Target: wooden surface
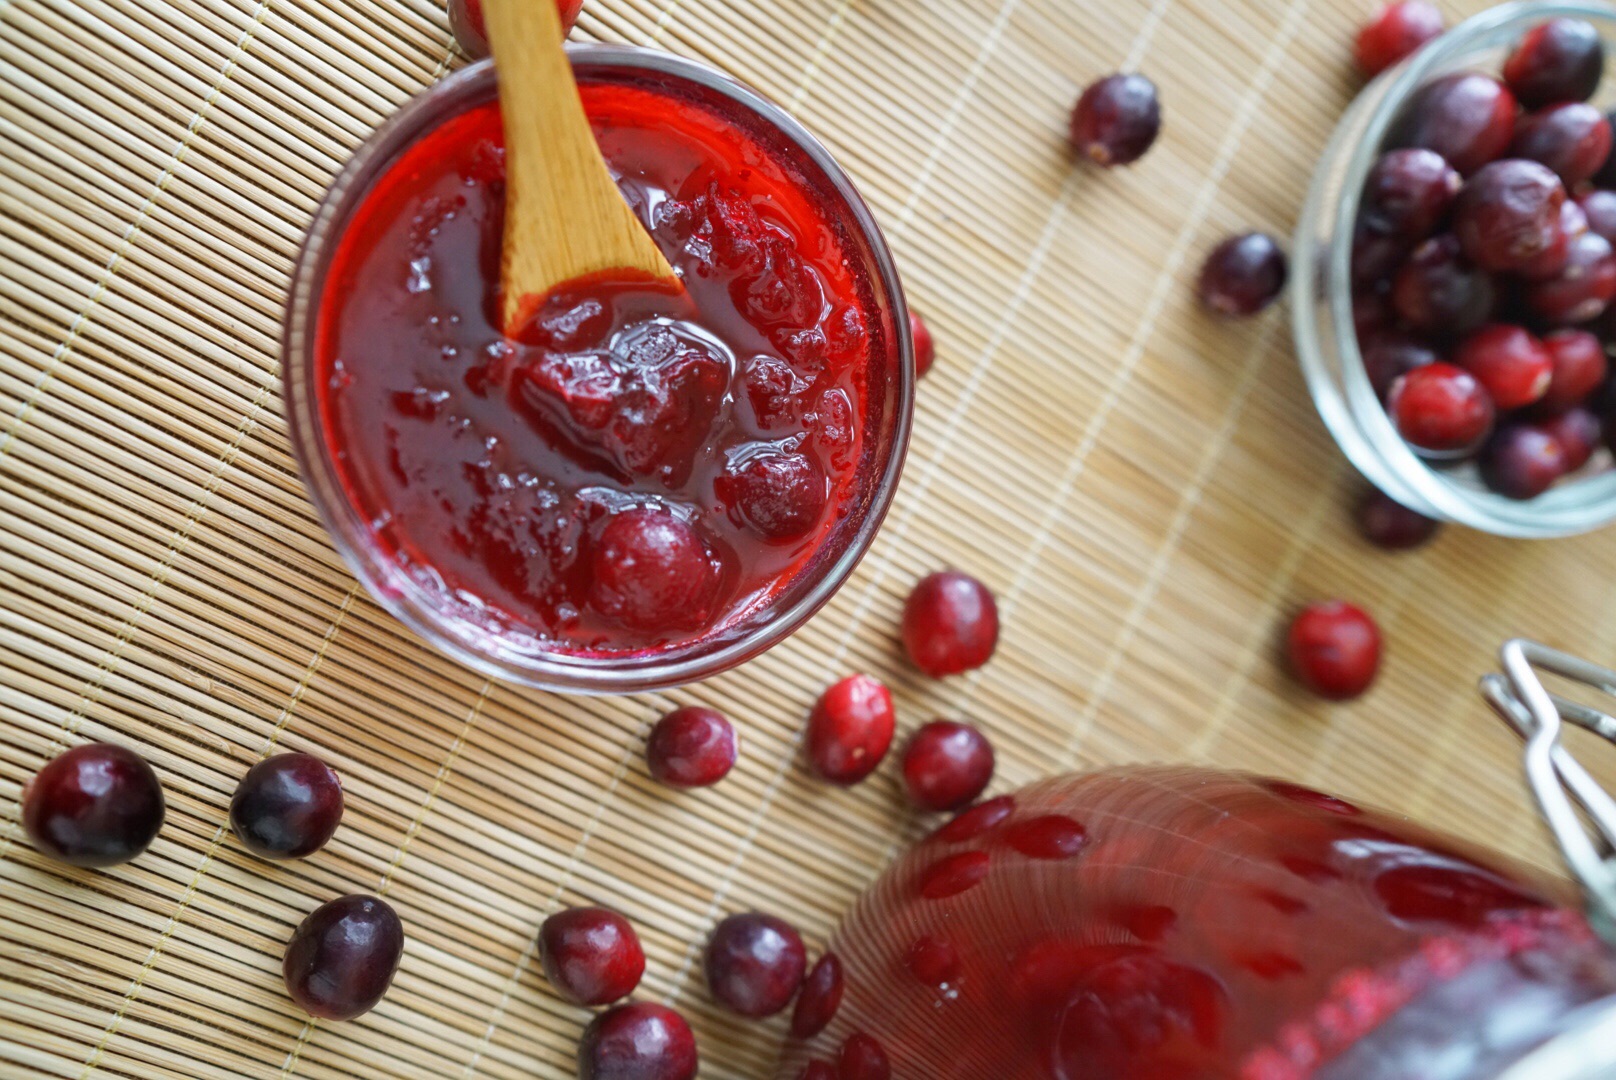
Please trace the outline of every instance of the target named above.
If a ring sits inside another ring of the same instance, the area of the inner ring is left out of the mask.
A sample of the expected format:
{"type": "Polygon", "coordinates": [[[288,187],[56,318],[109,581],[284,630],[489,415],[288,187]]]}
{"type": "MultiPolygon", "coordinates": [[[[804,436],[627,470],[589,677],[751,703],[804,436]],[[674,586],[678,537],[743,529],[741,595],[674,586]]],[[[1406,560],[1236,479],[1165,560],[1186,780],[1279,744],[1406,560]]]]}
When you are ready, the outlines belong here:
{"type": "Polygon", "coordinates": [[[1000,791],[1054,769],[1133,760],[1203,760],[1282,773],[1392,807],[1540,861],[1548,852],[1520,792],[1513,747],[1471,689],[1501,637],[1522,632],[1609,662],[1616,651],[1616,536],[1524,544],[1453,532],[1421,554],[1385,557],[1354,539],[1345,510],[1356,484],[1308,405],[1281,312],[1238,325],[1200,315],[1188,290],[1200,253],[1235,227],[1290,231],[1315,155],[1355,86],[1346,45],[1364,4],[1295,0],[589,0],[578,33],[696,54],[789,104],[851,170],[889,233],[911,295],[939,339],[939,364],[921,388],[915,445],[896,506],[872,553],[836,601],[788,644],[733,675],[676,694],[571,700],[489,683],[427,651],[357,590],[303,498],[286,442],[277,381],[279,316],[296,243],[330,174],[388,111],[457,62],[434,0],[0,0],[0,1077],[566,1077],[584,1013],[551,997],[533,959],[534,928],[556,906],[585,900],[621,908],[641,929],[650,959],[644,994],[674,1002],[696,1022],[708,1078],[765,1077],[781,1024],[747,1025],[719,1016],[702,987],[697,949],[719,914],[756,906],[791,917],[815,945],[915,823],[901,808],[891,768],[851,793],[809,782],[795,754],[805,711],[820,687],[856,668],[891,678],[906,729],[936,714],[979,721],[998,745],[1000,791]],[[148,754],[166,783],[170,820],[150,853],[110,872],[69,871],[38,858],[16,826],[19,785],[51,754],[86,739],[115,739],[148,754]],[[278,962],[290,928],[321,900],[353,889],[383,892],[405,919],[410,940],[394,991],[371,1016],[346,1025],[308,1023],[283,997],[278,962]],[[223,826],[228,795],[247,765],[272,748],[318,752],[344,775],[349,811],[334,843],[311,861],[271,868],[244,855],[223,826]],[[1000,593],[1006,631],[997,660],[975,676],[933,684],[898,662],[893,629],[903,594],[921,574],[952,563],[982,576],[1000,593]],[[1382,684],[1363,702],[1331,708],[1295,693],[1273,662],[1277,630],[1297,603],[1331,594],[1358,600],[1378,616],[1390,643],[1382,684]],[[1073,166],[1062,144],[1066,116],[1082,82],[1136,66],[1162,85],[1166,133],[1138,167],[1106,174],[1073,166]],[[743,731],[743,761],[718,789],[672,796],[647,780],[641,739],[661,709],[695,700],[728,710],[743,731]]]}

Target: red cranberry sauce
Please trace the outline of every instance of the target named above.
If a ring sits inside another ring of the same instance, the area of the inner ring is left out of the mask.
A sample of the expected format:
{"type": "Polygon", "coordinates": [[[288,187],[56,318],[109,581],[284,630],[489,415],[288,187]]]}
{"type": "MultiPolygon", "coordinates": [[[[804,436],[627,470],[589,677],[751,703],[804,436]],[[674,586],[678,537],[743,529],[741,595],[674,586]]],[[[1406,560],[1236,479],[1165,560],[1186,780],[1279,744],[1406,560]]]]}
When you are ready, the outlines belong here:
{"type": "Polygon", "coordinates": [[[599,142],[621,188],[684,280],[688,295],[674,296],[629,282],[593,281],[562,287],[511,340],[496,322],[504,190],[503,130],[496,102],[474,105],[422,135],[378,179],[347,227],[329,271],[318,329],[318,382],[325,435],[349,498],[406,575],[448,609],[511,639],[588,655],[650,650],[696,640],[756,613],[830,549],[877,467],[862,461],[893,373],[891,332],[834,200],[800,172],[778,138],[745,129],[706,104],[639,86],[587,80],[580,87],[599,142]],[[607,546],[601,537],[612,520],[640,509],[644,528],[607,546]],[[612,557],[639,545],[645,558],[612,557]]]}
{"type": "Polygon", "coordinates": [[[1042,781],[1007,798],[1011,809],[969,829],[939,831],[900,857],[854,907],[831,945],[845,968],[846,995],[834,1020],[818,1036],[792,1042],[776,1076],[790,1080],[812,1059],[832,1059],[854,1032],[873,1038],[890,1060],[893,1080],[1121,1080],[1216,1077],[1232,1080],[1373,1080],[1413,1076],[1441,1080],[1481,1076],[1478,1031],[1495,1040],[1484,1052],[1509,1061],[1550,1035],[1571,1006],[1616,994],[1616,962],[1552,885],[1392,818],[1295,785],[1194,769],[1125,769],[1042,781]],[[967,857],[986,867],[959,888],[929,889],[939,871],[967,857]],[[1055,833],[1081,841],[1026,849],[1027,832],[1055,833]],[[1450,999],[1476,979],[1486,992],[1459,1010],[1450,999]],[[1539,1014],[1526,1005],[1547,993],[1566,1008],[1539,1014]]]}

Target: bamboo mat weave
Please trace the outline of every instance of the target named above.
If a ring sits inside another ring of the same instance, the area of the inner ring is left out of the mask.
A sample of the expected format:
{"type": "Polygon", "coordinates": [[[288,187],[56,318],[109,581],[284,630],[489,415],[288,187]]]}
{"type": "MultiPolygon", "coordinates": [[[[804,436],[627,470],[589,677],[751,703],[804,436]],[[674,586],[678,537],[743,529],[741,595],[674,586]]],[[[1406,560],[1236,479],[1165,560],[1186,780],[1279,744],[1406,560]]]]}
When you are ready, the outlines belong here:
{"type": "Polygon", "coordinates": [[[849,168],[889,233],[912,297],[939,340],[903,488],[880,540],[839,599],[788,644],[742,670],[686,692],[574,700],[489,683],[426,650],[356,589],[304,499],[287,446],[277,382],[280,311],[296,244],[326,182],[364,135],[410,95],[458,64],[436,0],[0,0],[0,1077],[567,1077],[584,1014],[550,995],[533,956],[536,925],[559,905],[589,901],[621,909],[641,928],[650,961],[643,993],[675,1003],[696,1023],[707,1078],[765,1077],[782,1024],[744,1025],[719,1015],[702,988],[698,946],[720,914],[755,907],[789,915],[817,948],[849,901],[916,825],[902,809],[891,769],[850,793],[806,781],[796,753],[804,713],[821,687],[855,668],[890,678],[906,729],[936,714],[979,721],[999,748],[998,791],[1059,768],[1144,759],[1199,760],[1282,773],[1384,804],[1541,862],[1548,852],[1521,794],[1511,745],[1471,690],[1501,638],[1522,632],[1608,662],[1616,657],[1616,536],[1523,544],[1452,532],[1423,553],[1388,558],[1355,540],[1345,511],[1356,486],[1308,405],[1281,313],[1234,325],[1200,315],[1188,288],[1202,251],[1235,227],[1290,231],[1316,154],[1354,87],[1346,46],[1365,5],[1317,0],[588,0],[578,34],[691,53],[785,101],[849,168]],[[111,872],[69,871],[38,858],[18,829],[18,789],[46,757],[85,739],[114,739],[145,753],[164,779],[170,819],[151,852],[111,872]],[[404,918],[410,942],[391,996],[361,1022],[309,1023],[284,999],[278,965],[290,928],[321,900],[356,889],[383,892],[404,918]],[[344,776],[349,810],[333,843],[314,859],[270,868],[244,855],[223,825],[235,780],[264,753],[314,751],[344,776]],[[910,583],[946,563],[978,573],[1000,593],[1006,633],[997,660],[969,678],[927,683],[898,661],[893,626],[910,583]],[[1294,605],[1328,594],[1356,599],[1377,614],[1390,643],[1382,684],[1360,704],[1328,707],[1295,693],[1273,662],[1276,631],[1294,605]],[[1074,170],[1062,146],[1066,114],[1083,81],[1136,66],[1161,84],[1168,119],[1161,143],[1132,171],[1074,170]],[[716,790],[673,796],[648,781],[640,748],[649,723],[669,706],[693,701],[728,710],[743,732],[742,763],[716,790]]]}

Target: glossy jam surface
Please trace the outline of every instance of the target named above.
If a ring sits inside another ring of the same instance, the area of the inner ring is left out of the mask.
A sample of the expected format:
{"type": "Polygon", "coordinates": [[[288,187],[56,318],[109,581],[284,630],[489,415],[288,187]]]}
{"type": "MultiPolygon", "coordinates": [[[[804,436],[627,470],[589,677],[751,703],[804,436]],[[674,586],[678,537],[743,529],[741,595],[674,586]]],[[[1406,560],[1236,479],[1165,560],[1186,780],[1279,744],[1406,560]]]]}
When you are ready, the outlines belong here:
{"type": "Polygon", "coordinates": [[[1553,887],[1392,818],[1295,785],[1188,769],[1130,769],[1049,780],[968,811],[899,858],[854,908],[830,945],[844,967],[845,996],[834,1020],[816,1037],[791,1043],[777,1076],[795,1078],[810,1061],[834,1062],[845,1039],[861,1031],[881,1044],[897,1080],[1390,1080],[1468,1080],[1542,1042],[1571,1007],[1616,994],[1616,963],[1553,887]]]}
{"type": "Polygon", "coordinates": [[[510,339],[495,323],[504,193],[502,126],[496,102],[471,105],[418,137],[374,184],[344,230],[327,275],[317,333],[317,385],[326,439],[346,493],[379,546],[433,603],[528,648],[597,656],[643,652],[700,639],[758,612],[831,551],[878,466],[867,462],[870,384],[882,395],[896,370],[893,341],[834,206],[770,142],[704,104],[634,85],[585,80],[581,90],[599,142],[621,188],[684,280],[684,296],[605,279],[562,288],[510,339]]]}

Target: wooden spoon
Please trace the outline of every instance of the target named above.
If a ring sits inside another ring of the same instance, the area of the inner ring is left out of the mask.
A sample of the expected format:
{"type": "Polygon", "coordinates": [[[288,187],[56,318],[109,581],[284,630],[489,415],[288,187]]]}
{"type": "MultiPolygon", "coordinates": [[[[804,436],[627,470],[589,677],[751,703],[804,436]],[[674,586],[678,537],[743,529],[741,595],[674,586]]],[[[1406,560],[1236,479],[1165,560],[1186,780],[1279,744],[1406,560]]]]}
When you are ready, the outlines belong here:
{"type": "Polygon", "coordinates": [[[563,31],[555,0],[484,0],[486,27],[495,64],[506,142],[506,199],[501,276],[504,331],[513,335],[551,292],[569,282],[590,277],[659,282],[672,291],[682,291],[679,279],[639,219],[625,202],[605,164],[589,124],[562,41],[563,31]]]}

